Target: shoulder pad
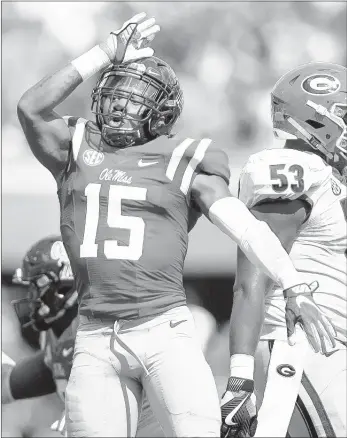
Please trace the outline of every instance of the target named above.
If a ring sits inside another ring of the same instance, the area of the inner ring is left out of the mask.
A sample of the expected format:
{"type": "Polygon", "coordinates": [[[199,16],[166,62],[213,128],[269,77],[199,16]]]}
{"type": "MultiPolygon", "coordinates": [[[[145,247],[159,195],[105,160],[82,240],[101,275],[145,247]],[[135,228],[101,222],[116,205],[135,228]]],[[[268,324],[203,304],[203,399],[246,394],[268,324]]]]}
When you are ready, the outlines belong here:
{"type": "Polygon", "coordinates": [[[213,144],[211,139],[206,139],[196,140],[187,138],[182,141],[176,142],[175,148],[171,151],[166,171],[166,175],[171,181],[180,180],[181,184],[180,188],[183,193],[187,194],[195,175],[201,172],[210,175],[221,176],[229,185],[230,174],[228,158],[225,152],[218,148],[213,144]]]}
{"type": "Polygon", "coordinates": [[[328,167],[318,155],[308,153],[290,149],[268,149],[256,154],[252,155],[242,170],[239,183],[239,199],[243,201],[249,208],[259,203],[268,200],[281,199],[293,200],[299,198],[314,186],[322,183],[326,178],[329,172],[328,167]]]}
{"type": "Polygon", "coordinates": [[[72,148],[73,158],[76,162],[81,143],[84,136],[85,126],[87,123],[89,121],[83,118],[68,116],[64,116],[63,119],[67,125],[70,131],[72,142],[72,148]]]}

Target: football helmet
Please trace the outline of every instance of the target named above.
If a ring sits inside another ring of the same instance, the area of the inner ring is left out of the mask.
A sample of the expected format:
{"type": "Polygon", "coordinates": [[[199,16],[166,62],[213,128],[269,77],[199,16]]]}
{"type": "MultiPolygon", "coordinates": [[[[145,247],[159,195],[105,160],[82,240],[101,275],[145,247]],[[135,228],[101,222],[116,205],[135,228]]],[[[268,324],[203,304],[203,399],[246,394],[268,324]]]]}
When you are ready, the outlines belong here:
{"type": "Polygon", "coordinates": [[[150,57],[118,65],[112,65],[103,71],[92,93],[92,111],[96,116],[96,122],[105,141],[112,146],[119,147],[125,147],[134,144],[141,144],[161,135],[169,135],[172,128],[181,114],[183,107],[183,93],[178,80],[172,68],[164,61],[156,57],[150,57]]]}
{"type": "Polygon", "coordinates": [[[22,285],[27,287],[27,297],[12,302],[22,327],[22,330],[29,326],[39,331],[46,330],[51,327],[53,323],[64,316],[67,309],[72,308],[77,301],[77,293],[74,289],[74,280],[70,263],[60,236],[55,236],[42,239],[33,245],[26,254],[23,260],[21,268],[16,269],[13,279],[13,283],[22,285]]]}
{"type": "Polygon", "coordinates": [[[334,64],[322,62],[313,62],[298,67],[281,77],[274,87],[271,93],[272,109],[272,119],[275,136],[285,139],[302,139],[314,149],[318,150],[329,160],[329,164],[339,163],[339,167],[345,167],[347,159],[347,71],[346,67],[334,64]]]}

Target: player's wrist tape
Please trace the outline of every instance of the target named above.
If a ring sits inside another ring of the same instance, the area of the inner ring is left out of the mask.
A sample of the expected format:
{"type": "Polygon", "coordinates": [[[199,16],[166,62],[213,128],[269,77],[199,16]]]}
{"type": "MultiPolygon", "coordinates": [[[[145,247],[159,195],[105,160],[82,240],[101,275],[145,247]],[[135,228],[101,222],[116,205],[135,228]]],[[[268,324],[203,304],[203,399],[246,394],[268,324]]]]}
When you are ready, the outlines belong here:
{"type": "Polygon", "coordinates": [[[244,354],[233,354],[230,359],[230,376],[245,379],[253,380],[254,370],[254,357],[250,355],[244,354]]]}
{"type": "Polygon", "coordinates": [[[286,289],[296,284],[302,283],[299,276],[289,256],[284,249],[278,239],[265,222],[257,220],[251,213],[247,207],[238,199],[230,196],[216,201],[209,209],[209,218],[218,228],[234,240],[252,263],[258,266],[261,266],[265,273],[269,276],[284,289],[286,289]]]}
{"type": "Polygon", "coordinates": [[[308,296],[312,297],[312,292],[306,291],[308,292],[295,292],[290,288],[288,289],[283,291],[283,295],[285,299],[301,296],[308,296]]]}
{"type": "Polygon", "coordinates": [[[96,45],[90,50],[74,60],[71,63],[75,68],[78,72],[84,81],[108,66],[111,62],[107,54],[101,49],[99,45],[96,45]]]}

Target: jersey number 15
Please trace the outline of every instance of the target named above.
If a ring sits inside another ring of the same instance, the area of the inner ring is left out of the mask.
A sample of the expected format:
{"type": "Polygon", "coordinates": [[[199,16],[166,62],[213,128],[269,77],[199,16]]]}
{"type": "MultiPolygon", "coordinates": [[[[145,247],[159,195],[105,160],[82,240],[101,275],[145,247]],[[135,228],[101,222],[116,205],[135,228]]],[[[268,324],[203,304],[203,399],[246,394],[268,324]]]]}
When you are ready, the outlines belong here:
{"type": "MultiPolygon", "coordinates": [[[[141,217],[122,216],[121,205],[123,199],[141,201],[146,200],[147,190],[146,188],[131,187],[127,186],[110,185],[108,200],[108,204],[107,223],[109,227],[126,229],[130,230],[129,246],[119,246],[117,240],[108,240],[104,242],[104,253],[107,259],[137,260],[141,257],[143,250],[145,223],[141,217]]],[[[89,183],[85,190],[85,195],[87,199],[85,226],[83,242],[80,247],[80,258],[97,257],[98,248],[98,244],[95,243],[99,219],[100,202],[99,197],[101,188],[101,184],[93,183],[89,183]]]]}

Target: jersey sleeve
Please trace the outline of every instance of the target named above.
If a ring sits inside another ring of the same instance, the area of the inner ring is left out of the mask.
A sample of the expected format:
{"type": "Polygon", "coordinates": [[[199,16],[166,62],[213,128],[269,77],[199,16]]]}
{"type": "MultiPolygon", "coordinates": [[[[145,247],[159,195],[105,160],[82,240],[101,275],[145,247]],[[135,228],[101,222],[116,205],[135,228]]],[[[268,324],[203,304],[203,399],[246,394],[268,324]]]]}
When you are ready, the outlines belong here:
{"type": "Polygon", "coordinates": [[[229,186],[230,174],[229,161],[228,156],[223,150],[218,147],[210,140],[206,139],[206,143],[208,141],[210,142],[207,146],[206,150],[203,157],[199,162],[197,166],[197,173],[203,173],[209,175],[213,175],[221,177],[229,186]]]}
{"type": "Polygon", "coordinates": [[[271,149],[251,156],[241,172],[239,183],[239,199],[242,201],[250,208],[262,202],[278,200],[293,200],[305,197],[307,193],[314,185],[319,184],[324,176],[324,167],[323,162],[319,162],[319,157],[309,155],[303,152],[291,150],[271,149]]]}
{"type": "Polygon", "coordinates": [[[70,129],[75,128],[78,120],[79,119],[78,117],[70,116],[67,115],[62,117],[64,121],[69,128],[70,129]]]}
{"type": "Polygon", "coordinates": [[[196,175],[200,173],[204,173],[208,175],[215,175],[223,178],[229,185],[230,174],[228,156],[220,148],[216,147],[210,139],[196,140],[188,138],[178,142],[175,147],[171,152],[166,170],[166,177],[173,182],[173,184],[179,188],[180,192],[186,196],[188,201],[190,200],[190,192],[192,184],[196,175]]]}
{"type": "MultiPolygon", "coordinates": [[[[77,158],[81,143],[84,132],[84,127],[88,120],[85,119],[67,115],[62,117],[68,128],[70,133],[70,138],[71,138],[70,142],[69,151],[68,162],[66,166],[64,174],[68,173],[71,168],[73,162],[77,161],[77,158]]],[[[60,189],[61,181],[58,185],[59,190],[60,189]]]]}

